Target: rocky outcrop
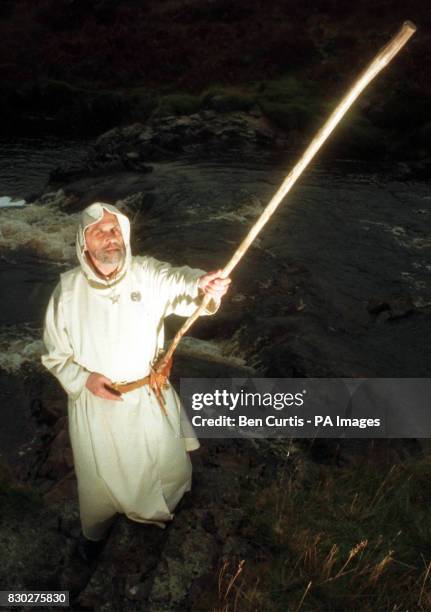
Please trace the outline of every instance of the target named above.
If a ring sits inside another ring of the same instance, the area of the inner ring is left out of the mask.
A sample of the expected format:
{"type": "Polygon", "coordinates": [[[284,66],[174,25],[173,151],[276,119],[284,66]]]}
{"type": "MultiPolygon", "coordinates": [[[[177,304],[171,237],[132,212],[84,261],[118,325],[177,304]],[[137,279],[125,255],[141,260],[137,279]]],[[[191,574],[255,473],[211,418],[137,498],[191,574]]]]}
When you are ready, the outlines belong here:
{"type": "MultiPolygon", "coordinates": [[[[176,510],[174,520],[165,530],[133,522],[119,515],[103,551],[95,564],[88,566],[77,556],[76,545],[80,531],[79,510],[68,437],[64,395],[58,385],[53,384],[48,374],[32,371],[30,383],[39,400],[38,421],[50,425],[50,437],[33,457],[34,473],[28,475],[26,484],[16,481],[11,474],[3,473],[0,491],[2,510],[0,534],[7,557],[0,572],[0,583],[6,588],[27,589],[35,587],[70,591],[72,605],[91,610],[151,610],[155,612],[194,609],[211,609],[218,600],[218,576],[224,561],[234,564],[245,556],[250,563],[257,552],[247,534],[247,519],[245,508],[253,504],[254,491],[266,483],[270,484],[279,466],[285,466],[286,453],[283,444],[249,440],[202,440],[202,447],[192,455],[194,466],[194,483],[192,491],[183,498],[176,510]]],[[[251,375],[250,369],[219,361],[215,371],[219,375],[251,375]]],[[[192,364],[201,363],[200,375],[214,375],[214,362],[195,358],[192,364]]],[[[181,354],[176,359],[182,374],[196,375],[197,371],[188,371],[188,362],[181,354]]]]}
{"type": "Polygon", "coordinates": [[[123,127],[117,127],[99,136],[85,163],[59,166],[51,174],[50,179],[52,183],[61,183],[84,176],[127,171],[143,173],[152,172],[151,163],[163,160],[176,159],[184,155],[209,155],[225,149],[246,151],[275,148],[285,145],[286,139],[282,132],[275,129],[256,109],[250,113],[239,112],[221,113],[210,110],[183,116],[169,116],[150,119],[145,123],[136,123],[123,127]]]}
{"type": "Polygon", "coordinates": [[[40,496],[35,489],[14,479],[11,475],[7,475],[4,471],[0,476],[0,501],[1,507],[0,530],[0,538],[2,546],[2,562],[0,568],[0,584],[2,589],[15,590],[25,589],[54,590],[57,583],[58,570],[65,558],[64,540],[58,531],[57,526],[58,516],[48,508],[44,507],[40,496]]]}

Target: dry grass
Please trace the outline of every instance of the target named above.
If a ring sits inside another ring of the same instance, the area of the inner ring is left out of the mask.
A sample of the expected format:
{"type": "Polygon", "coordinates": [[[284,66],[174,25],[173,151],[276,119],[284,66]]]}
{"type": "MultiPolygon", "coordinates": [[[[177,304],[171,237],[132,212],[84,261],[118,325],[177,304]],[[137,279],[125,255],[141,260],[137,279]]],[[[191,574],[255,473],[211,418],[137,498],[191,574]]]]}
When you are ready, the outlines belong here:
{"type": "Polygon", "coordinates": [[[300,483],[295,477],[282,474],[277,482],[259,492],[248,509],[248,523],[242,534],[255,544],[260,552],[254,559],[225,561],[220,571],[218,596],[220,605],[213,612],[233,612],[269,610],[287,612],[353,609],[360,612],[422,610],[431,609],[431,517],[428,509],[431,498],[431,460],[429,456],[401,465],[394,465],[384,473],[379,467],[341,468],[321,466],[314,482],[300,483]]]}
{"type": "Polygon", "coordinates": [[[258,611],[266,608],[259,587],[260,579],[258,576],[254,578],[252,583],[247,573],[245,560],[240,560],[236,563],[225,559],[219,571],[218,580],[218,602],[217,606],[213,608],[213,612],[239,612],[242,610],[249,610],[258,611]]]}

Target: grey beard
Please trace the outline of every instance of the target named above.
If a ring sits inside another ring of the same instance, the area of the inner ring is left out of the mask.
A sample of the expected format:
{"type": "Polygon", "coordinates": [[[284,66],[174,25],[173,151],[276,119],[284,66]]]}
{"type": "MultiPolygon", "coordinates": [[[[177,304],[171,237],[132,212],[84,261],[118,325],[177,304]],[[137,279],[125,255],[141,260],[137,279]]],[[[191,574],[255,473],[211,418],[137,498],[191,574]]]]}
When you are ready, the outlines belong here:
{"type": "Polygon", "coordinates": [[[94,257],[96,261],[102,264],[122,264],[125,258],[125,247],[119,247],[118,250],[108,251],[102,249],[98,250],[94,253],[94,257]]]}

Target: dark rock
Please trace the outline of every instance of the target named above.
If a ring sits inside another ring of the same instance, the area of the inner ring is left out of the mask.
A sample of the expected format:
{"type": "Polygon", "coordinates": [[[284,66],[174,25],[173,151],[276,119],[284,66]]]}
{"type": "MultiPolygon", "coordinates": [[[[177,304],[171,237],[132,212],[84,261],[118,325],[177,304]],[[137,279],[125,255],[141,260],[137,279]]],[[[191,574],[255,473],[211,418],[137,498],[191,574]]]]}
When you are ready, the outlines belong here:
{"type": "Polygon", "coordinates": [[[3,481],[0,487],[0,498],[2,509],[0,524],[0,540],[2,544],[3,557],[0,569],[0,584],[7,586],[10,590],[34,589],[36,584],[39,589],[52,590],[56,588],[58,572],[64,561],[65,547],[65,540],[57,531],[57,518],[55,514],[41,505],[40,499],[36,491],[30,487],[17,483],[3,481]]]}
{"type": "Polygon", "coordinates": [[[63,431],[67,432],[68,428],[68,415],[63,413],[57,420],[53,429],[53,432],[55,436],[61,432],[62,431],[63,431]]]}
{"type": "Polygon", "coordinates": [[[66,415],[67,409],[64,399],[58,398],[46,398],[40,402],[40,410],[38,416],[41,420],[46,421],[47,423],[52,425],[54,423],[61,417],[66,415]]]}
{"type": "Polygon", "coordinates": [[[133,601],[146,601],[150,593],[152,586],[151,580],[142,581],[139,574],[137,575],[130,576],[126,579],[125,594],[126,598],[133,601]]]}
{"type": "Polygon", "coordinates": [[[375,297],[369,300],[367,307],[368,312],[373,315],[379,315],[379,321],[383,321],[382,316],[384,313],[384,319],[389,320],[398,319],[412,314],[417,309],[411,296],[402,296],[396,297],[380,298],[375,297]]]}
{"type": "Polygon", "coordinates": [[[49,506],[56,506],[66,501],[76,499],[77,495],[77,487],[75,475],[73,470],[70,470],[69,473],[57,482],[48,484],[48,489],[44,496],[45,503],[49,506]]]}
{"type": "Polygon", "coordinates": [[[155,577],[148,601],[148,610],[171,610],[179,608],[187,608],[188,595],[193,582],[213,568],[217,549],[211,536],[197,524],[195,528],[185,530],[177,521],[169,531],[162,558],[158,565],[155,577]]]}
{"type": "Polygon", "coordinates": [[[96,606],[111,610],[125,609],[126,601],[131,599],[130,595],[135,593],[129,590],[134,586],[138,586],[140,577],[145,584],[145,576],[156,567],[158,558],[161,553],[166,535],[165,531],[156,527],[141,525],[128,520],[120,516],[110,533],[108,541],[98,560],[97,566],[86,588],[81,592],[77,601],[79,605],[91,607],[96,606]]]}
{"type": "Polygon", "coordinates": [[[72,499],[65,501],[56,508],[59,514],[59,530],[63,535],[77,539],[79,537],[81,530],[78,500],[76,499],[72,499]]]}
{"type": "Polygon", "coordinates": [[[99,158],[106,154],[133,149],[133,145],[138,139],[141,144],[139,151],[141,156],[156,156],[174,151],[187,151],[192,147],[200,146],[209,140],[213,140],[215,144],[225,140],[234,141],[243,146],[256,146],[256,142],[263,146],[269,146],[273,143],[275,136],[274,132],[254,118],[244,113],[219,114],[212,111],[205,111],[191,115],[156,117],[148,121],[145,127],[139,124],[125,128],[116,128],[102,135],[97,139],[95,147],[99,158]]]}
{"type": "Polygon", "coordinates": [[[368,302],[367,309],[370,314],[374,314],[377,315],[386,310],[389,310],[389,305],[388,301],[383,300],[380,298],[371,298],[368,302]]]}
{"type": "Polygon", "coordinates": [[[398,180],[405,181],[417,181],[428,180],[431,175],[431,160],[427,152],[424,159],[416,161],[412,160],[408,162],[399,162],[397,165],[397,169],[396,176],[398,180]]]}
{"type": "Polygon", "coordinates": [[[68,541],[67,561],[63,569],[59,573],[57,589],[69,591],[69,595],[71,602],[78,596],[80,592],[84,590],[91,576],[92,569],[75,555],[76,544],[75,540],[68,541]]]}
{"type": "MultiPolygon", "coordinates": [[[[100,135],[84,160],[63,164],[54,169],[50,175],[50,180],[55,183],[75,180],[85,176],[101,176],[120,172],[125,170],[144,173],[152,171],[152,166],[147,162],[168,159],[176,159],[179,154],[197,153],[219,148],[227,142],[232,146],[249,149],[264,148],[269,149],[275,144],[276,134],[264,121],[243,113],[218,114],[212,111],[204,111],[192,115],[157,117],[148,120],[147,124],[137,123],[122,127],[116,127],[100,135]]],[[[95,107],[83,109],[81,103],[76,102],[75,109],[67,119],[73,123],[91,121],[96,125],[91,116],[95,107]]],[[[103,120],[103,113],[98,110],[99,122],[103,120]]],[[[61,110],[61,113],[69,113],[68,107],[61,110]]],[[[111,117],[112,113],[109,107],[106,113],[111,117]]]]}
{"type": "Polygon", "coordinates": [[[175,134],[169,133],[159,133],[153,140],[155,145],[161,148],[161,149],[165,149],[169,151],[179,151],[183,150],[182,142],[183,142],[180,136],[175,134]]]}
{"type": "Polygon", "coordinates": [[[50,446],[49,453],[47,458],[39,470],[39,477],[47,477],[58,481],[68,474],[69,474],[73,466],[73,456],[68,434],[67,430],[62,429],[56,436],[50,446]]]}

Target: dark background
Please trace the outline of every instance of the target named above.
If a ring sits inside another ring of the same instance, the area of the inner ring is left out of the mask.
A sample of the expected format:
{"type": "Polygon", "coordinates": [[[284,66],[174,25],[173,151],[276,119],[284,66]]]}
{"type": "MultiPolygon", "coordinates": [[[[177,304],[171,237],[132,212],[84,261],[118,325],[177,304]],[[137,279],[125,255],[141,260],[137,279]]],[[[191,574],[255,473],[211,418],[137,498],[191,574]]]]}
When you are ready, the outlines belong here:
{"type": "MultiPolygon", "coordinates": [[[[327,377],[428,376],[431,361],[429,268],[430,230],[430,10],[424,0],[296,0],[0,0],[0,175],[4,183],[0,193],[23,197],[33,205],[1,211],[0,278],[4,297],[0,357],[25,360],[15,373],[0,369],[2,421],[0,451],[15,457],[11,474],[0,459],[0,540],[2,544],[1,589],[70,589],[74,610],[312,610],[430,610],[429,565],[431,546],[431,464],[428,444],[414,440],[206,440],[194,457],[194,487],[176,509],[176,520],[164,531],[120,518],[98,560],[89,568],[75,554],[80,527],[72,451],[68,439],[65,395],[56,380],[35,361],[43,312],[59,272],[69,265],[74,232],[77,212],[92,200],[115,202],[124,197],[132,214],[136,250],[170,262],[211,269],[223,265],[257,212],[280,184],[297,149],[302,149],[357,75],[409,18],[419,31],[353,106],[306,175],[235,272],[232,287],[217,317],[206,317],[193,328],[193,341],[177,352],[173,376],[250,376],[249,369],[222,358],[237,355],[268,377],[327,377]],[[117,125],[137,125],[112,131],[93,144],[92,139],[117,125]],[[220,360],[211,361],[206,343],[219,349],[220,360]],[[244,572],[234,574],[245,559],[244,572]]],[[[170,334],[180,323],[170,320],[170,334]]]]}
{"type": "Polygon", "coordinates": [[[350,116],[347,124],[358,144],[356,158],[364,148],[369,156],[373,151],[372,143],[386,138],[391,144],[386,150],[390,156],[425,159],[429,156],[428,142],[431,131],[429,100],[431,89],[428,68],[430,61],[430,13],[428,4],[418,0],[407,2],[395,0],[340,2],[333,0],[270,0],[163,0],[156,2],[141,0],[4,0],[0,6],[0,53],[1,61],[0,126],[4,134],[93,136],[117,124],[143,120],[155,114],[186,114],[204,108],[219,110],[246,110],[255,104],[279,127],[288,131],[312,132],[356,75],[408,18],[416,23],[419,30],[387,71],[385,78],[373,84],[371,97],[367,92],[350,116]]]}

